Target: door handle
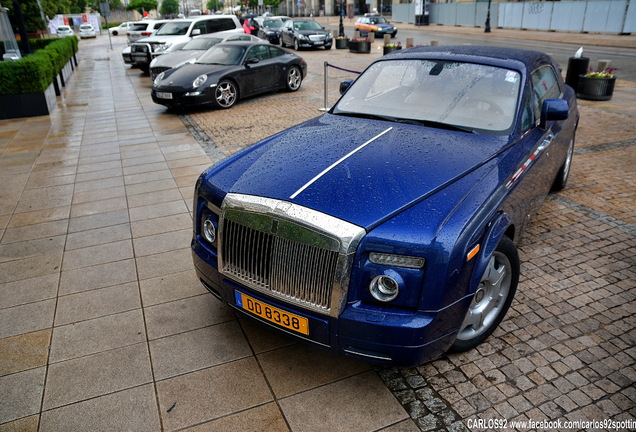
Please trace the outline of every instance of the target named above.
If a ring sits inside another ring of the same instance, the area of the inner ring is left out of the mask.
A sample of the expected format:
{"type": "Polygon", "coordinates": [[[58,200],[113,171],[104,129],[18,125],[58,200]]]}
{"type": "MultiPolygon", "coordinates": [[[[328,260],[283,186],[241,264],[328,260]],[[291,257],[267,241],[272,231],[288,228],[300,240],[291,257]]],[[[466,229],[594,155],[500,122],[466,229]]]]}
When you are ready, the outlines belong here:
{"type": "Polygon", "coordinates": [[[549,133],[544,139],[538,148],[539,151],[543,151],[550,145],[554,138],[554,135],[551,133],[549,133]]]}

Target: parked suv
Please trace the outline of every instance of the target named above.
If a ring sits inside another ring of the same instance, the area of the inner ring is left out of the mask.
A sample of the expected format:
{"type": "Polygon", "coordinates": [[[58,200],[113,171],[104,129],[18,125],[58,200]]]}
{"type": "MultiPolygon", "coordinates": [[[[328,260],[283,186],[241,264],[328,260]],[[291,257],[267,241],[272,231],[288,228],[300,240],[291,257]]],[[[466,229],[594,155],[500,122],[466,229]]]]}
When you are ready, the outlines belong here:
{"type": "Polygon", "coordinates": [[[149,65],[153,58],[159,55],[179,49],[197,35],[213,33],[221,31],[234,31],[237,33],[245,33],[237,17],[233,15],[210,15],[183,19],[171,20],[161,27],[153,36],[141,39],[131,45],[131,58],[135,65],[148,74],[149,69],[149,65]]]}
{"type": "Polygon", "coordinates": [[[131,27],[128,28],[127,33],[127,40],[129,45],[137,41],[137,40],[151,36],[154,32],[161,28],[167,21],[165,20],[143,20],[145,21],[134,22],[131,27]]]}

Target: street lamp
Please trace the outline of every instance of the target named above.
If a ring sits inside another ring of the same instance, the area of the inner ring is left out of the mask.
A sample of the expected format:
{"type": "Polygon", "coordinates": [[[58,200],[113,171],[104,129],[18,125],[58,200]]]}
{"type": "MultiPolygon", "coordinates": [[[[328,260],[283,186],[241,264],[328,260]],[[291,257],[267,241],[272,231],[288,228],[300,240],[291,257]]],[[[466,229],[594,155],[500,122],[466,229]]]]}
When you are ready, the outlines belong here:
{"type": "Polygon", "coordinates": [[[487,15],[485,25],[485,30],[483,30],[487,33],[491,32],[490,19],[491,0],[488,0],[487,15]]]}

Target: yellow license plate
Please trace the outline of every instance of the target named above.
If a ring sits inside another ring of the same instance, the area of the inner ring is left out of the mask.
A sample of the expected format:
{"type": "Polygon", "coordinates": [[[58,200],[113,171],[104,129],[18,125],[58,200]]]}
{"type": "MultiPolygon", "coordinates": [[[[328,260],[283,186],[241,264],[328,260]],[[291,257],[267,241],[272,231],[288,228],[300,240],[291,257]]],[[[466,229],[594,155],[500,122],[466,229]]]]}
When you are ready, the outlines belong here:
{"type": "Polygon", "coordinates": [[[308,319],[288,312],[255,299],[239,291],[235,291],[235,298],[237,306],[253,314],[277,325],[292,331],[301,333],[305,335],[309,335],[308,323],[308,319]]]}

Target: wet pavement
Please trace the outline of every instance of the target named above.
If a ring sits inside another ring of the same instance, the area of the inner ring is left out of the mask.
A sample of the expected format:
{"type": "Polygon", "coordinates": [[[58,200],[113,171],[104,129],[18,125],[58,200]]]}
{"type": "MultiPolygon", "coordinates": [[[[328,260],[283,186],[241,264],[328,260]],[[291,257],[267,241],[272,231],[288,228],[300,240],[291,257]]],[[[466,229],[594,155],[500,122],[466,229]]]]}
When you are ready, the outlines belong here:
{"type": "MultiPolygon", "coordinates": [[[[571,177],[563,193],[549,196],[530,226],[521,247],[522,274],[515,302],[498,331],[475,351],[447,356],[416,368],[379,368],[299,344],[240,317],[207,293],[195,278],[189,249],[193,185],[199,173],[211,163],[263,137],[319,114],[323,101],[323,63],[358,71],[381,55],[379,42],[371,55],[356,55],[344,50],[302,52],[311,71],[299,92],[268,95],[244,101],[227,111],[198,110],[176,115],[151,102],[149,78],[123,64],[120,55],[125,40],[115,37],[110,51],[107,36],[80,43],[79,64],[51,116],[0,122],[0,431],[152,431],[156,430],[223,431],[345,431],[490,430],[503,425],[510,429],[591,430],[636,429],[636,300],[636,84],[619,80],[613,99],[607,102],[580,101],[581,119],[571,177]],[[515,421],[550,422],[520,425],[515,421]]],[[[338,81],[355,75],[329,66],[328,104],[336,101],[338,81]]],[[[562,38],[570,37],[553,33],[511,31],[509,37],[562,38]]],[[[602,44],[608,44],[636,40],[603,35],[602,44]]],[[[594,35],[581,35],[594,44],[594,35]]]]}

